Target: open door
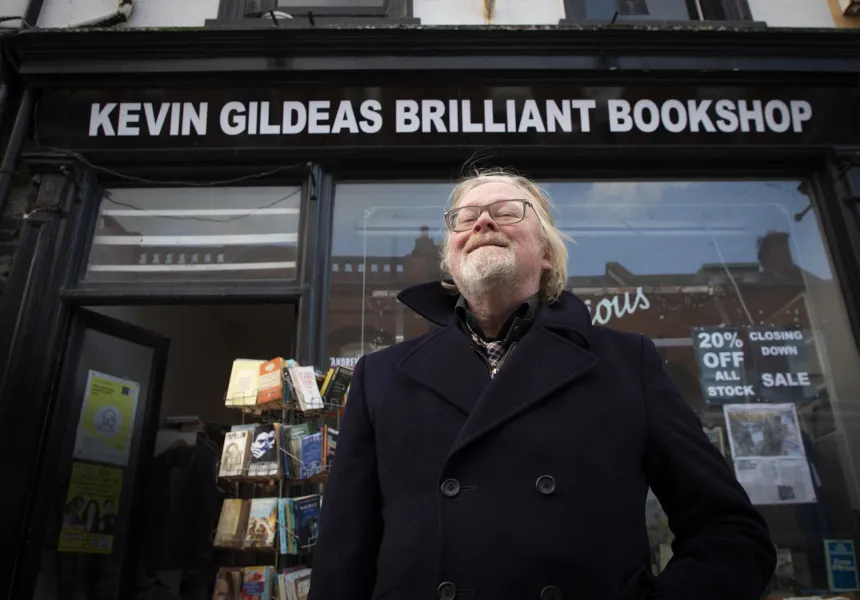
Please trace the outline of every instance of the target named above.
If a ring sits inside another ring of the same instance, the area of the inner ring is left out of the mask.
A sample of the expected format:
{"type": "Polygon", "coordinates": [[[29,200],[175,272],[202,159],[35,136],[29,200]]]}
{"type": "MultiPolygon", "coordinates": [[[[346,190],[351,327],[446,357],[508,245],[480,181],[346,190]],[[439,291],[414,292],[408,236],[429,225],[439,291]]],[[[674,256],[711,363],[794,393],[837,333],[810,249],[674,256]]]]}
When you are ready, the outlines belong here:
{"type": "Polygon", "coordinates": [[[51,422],[47,429],[40,478],[30,517],[32,536],[15,587],[24,594],[14,596],[27,599],[35,581],[35,598],[78,599],[131,598],[140,544],[140,528],[144,494],[154,450],[168,352],[169,340],[161,335],[81,308],[74,318],[51,422]]]}

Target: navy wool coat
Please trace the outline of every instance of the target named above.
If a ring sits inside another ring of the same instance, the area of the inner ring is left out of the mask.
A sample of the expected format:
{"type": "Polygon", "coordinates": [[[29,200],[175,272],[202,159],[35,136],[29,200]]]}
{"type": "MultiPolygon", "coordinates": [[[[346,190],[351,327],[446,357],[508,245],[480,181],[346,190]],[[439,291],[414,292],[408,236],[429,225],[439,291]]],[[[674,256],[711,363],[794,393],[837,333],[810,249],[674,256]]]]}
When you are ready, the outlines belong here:
{"type": "Polygon", "coordinates": [[[310,600],[620,600],[654,598],[665,600],[759,600],[775,567],[775,554],[767,526],[665,371],[655,345],[646,337],[593,326],[585,304],[566,291],[556,303],[540,307],[533,324],[494,378],[456,321],[455,298],[434,281],[402,291],[399,300],[437,326],[430,333],[362,357],[357,364],[341,428],[338,452],[325,491],[318,542],[314,552],[310,600]],[[657,578],[652,575],[645,521],[645,501],[649,485],[660,500],[675,536],[673,560],[657,578]]]}

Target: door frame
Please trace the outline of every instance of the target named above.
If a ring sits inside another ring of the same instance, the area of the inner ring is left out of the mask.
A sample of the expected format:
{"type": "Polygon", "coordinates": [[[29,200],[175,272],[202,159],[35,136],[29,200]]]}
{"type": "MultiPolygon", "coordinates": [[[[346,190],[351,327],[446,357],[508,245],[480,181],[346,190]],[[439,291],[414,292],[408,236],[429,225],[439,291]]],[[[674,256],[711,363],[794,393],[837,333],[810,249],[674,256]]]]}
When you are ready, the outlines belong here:
{"type": "MultiPolygon", "coordinates": [[[[139,455],[135,467],[135,483],[127,513],[132,516],[142,509],[144,493],[148,487],[154,451],[170,342],[169,338],[145,328],[91,311],[83,307],[73,308],[72,321],[56,387],[54,391],[53,409],[46,417],[46,443],[41,447],[37,462],[39,466],[38,483],[32,490],[29,513],[25,517],[31,525],[25,545],[18,554],[19,568],[12,583],[13,597],[32,598],[41,566],[41,556],[49,535],[59,531],[55,523],[46,522],[57,517],[56,506],[65,502],[65,490],[60,488],[69,480],[72,460],[64,456],[70,439],[73,443],[78,420],[74,415],[74,408],[81,409],[83,400],[76,401],[71,398],[86,332],[90,330],[152,349],[153,354],[147,387],[149,397],[145,403],[141,420],[139,455]],[[50,464],[61,464],[61,469],[51,469],[50,464]],[[36,517],[46,515],[48,519],[36,517]]],[[[125,534],[125,546],[120,562],[118,598],[130,598],[140,547],[141,519],[130,519],[125,534]]]]}

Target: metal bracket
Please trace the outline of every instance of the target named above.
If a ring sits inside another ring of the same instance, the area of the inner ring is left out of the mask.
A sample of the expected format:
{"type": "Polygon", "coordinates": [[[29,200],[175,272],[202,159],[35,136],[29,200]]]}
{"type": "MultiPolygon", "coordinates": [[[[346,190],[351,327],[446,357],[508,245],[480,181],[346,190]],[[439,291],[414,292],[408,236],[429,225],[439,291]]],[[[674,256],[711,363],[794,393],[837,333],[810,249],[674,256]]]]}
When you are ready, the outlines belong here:
{"type": "Polygon", "coordinates": [[[23,220],[25,221],[29,220],[33,216],[40,213],[46,213],[55,214],[64,217],[68,216],[68,212],[61,206],[57,205],[47,205],[38,207],[23,215],[23,220]]]}

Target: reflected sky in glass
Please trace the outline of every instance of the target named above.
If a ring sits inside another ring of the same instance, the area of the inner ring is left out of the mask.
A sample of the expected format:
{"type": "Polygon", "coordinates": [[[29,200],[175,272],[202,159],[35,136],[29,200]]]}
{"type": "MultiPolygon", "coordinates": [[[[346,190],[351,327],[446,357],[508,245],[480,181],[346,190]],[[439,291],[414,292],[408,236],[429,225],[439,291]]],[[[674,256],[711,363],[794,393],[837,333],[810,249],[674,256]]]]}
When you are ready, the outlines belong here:
{"type": "MultiPolygon", "coordinates": [[[[607,182],[539,182],[554,200],[556,225],[576,241],[568,245],[570,276],[601,276],[608,262],[618,263],[636,275],[696,273],[704,264],[758,264],[757,241],[771,231],[788,233],[792,258],[799,267],[821,278],[831,279],[831,272],[814,211],[807,212],[799,221],[794,218],[809,206],[809,198],[799,190],[800,181],[757,181],[637,182],[615,181],[607,182]]],[[[423,227],[437,245],[444,235],[443,211],[453,185],[446,183],[344,183],[337,186],[334,230],[333,253],[336,257],[406,257],[413,249],[423,227]]]]}

